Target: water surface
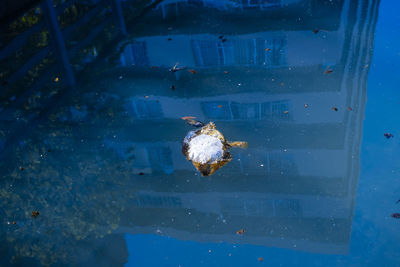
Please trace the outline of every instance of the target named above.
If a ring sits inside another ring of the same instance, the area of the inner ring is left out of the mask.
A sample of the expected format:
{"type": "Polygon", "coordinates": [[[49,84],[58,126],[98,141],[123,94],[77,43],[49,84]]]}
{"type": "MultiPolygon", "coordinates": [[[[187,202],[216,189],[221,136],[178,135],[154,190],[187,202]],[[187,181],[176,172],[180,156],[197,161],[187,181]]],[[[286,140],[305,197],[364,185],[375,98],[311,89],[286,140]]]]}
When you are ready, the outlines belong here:
{"type": "Polygon", "coordinates": [[[395,90],[400,79],[395,70],[400,65],[399,18],[395,1],[362,0],[322,1],[164,1],[128,26],[128,35],[112,41],[102,52],[79,60],[87,65],[75,71],[77,84],[45,107],[37,107],[43,114],[35,118],[24,113],[16,117],[26,123],[15,132],[7,131],[7,121],[3,123],[0,202],[1,222],[1,263],[5,266],[257,266],[399,266],[399,222],[390,215],[400,211],[398,177],[399,163],[395,154],[399,147],[399,93],[395,90]],[[247,150],[232,148],[232,161],[208,177],[202,177],[181,152],[182,138],[193,128],[180,119],[184,116],[194,116],[206,123],[212,120],[227,139],[248,141],[247,150]],[[387,139],[382,134],[390,132],[395,137],[387,139]],[[172,73],[173,65],[184,68],[172,73]],[[34,219],[31,211],[40,211],[34,219]],[[242,228],[245,234],[236,234],[242,228]]]}

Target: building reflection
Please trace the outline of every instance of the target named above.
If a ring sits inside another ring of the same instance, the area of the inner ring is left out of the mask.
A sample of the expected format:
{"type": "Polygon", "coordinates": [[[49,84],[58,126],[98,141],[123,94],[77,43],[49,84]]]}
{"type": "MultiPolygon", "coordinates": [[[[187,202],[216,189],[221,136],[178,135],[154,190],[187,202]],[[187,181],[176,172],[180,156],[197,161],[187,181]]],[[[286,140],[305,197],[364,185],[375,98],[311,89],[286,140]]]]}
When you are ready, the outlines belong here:
{"type": "MultiPolygon", "coordinates": [[[[95,72],[95,81],[89,81],[90,92],[82,90],[77,98],[67,99],[50,118],[49,124],[39,128],[30,141],[19,143],[20,148],[31,144],[33,152],[17,148],[25,161],[39,162],[44,175],[31,174],[42,179],[13,194],[19,202],[25,201],[25,190],[47,196],[51,205],[62,210],[63,220],[59,221],[56,213],[43,209],[42,215],[48,216],[48,225],[37,224],[41,231],[62,228],[70,241],[55,239],[64,235],[49,235],[47,242],[69,248],[67,256],[75,254],[73,261],[88,265],[121,266],[128,258],[123,234],[154,233],[192,241],[242,243],[270,246],[322,253],[348,253],[355,197],[359,174],[359,159],[368,72],[379,0],[337,1],[194,1],[166,1],[148,17],[154,27],[124,47],[117,60],[118,77],[116,85],[108,84],[109,92],[101,92],[105,79],[95,72]],[[233,160],[210,177],[201,177],[181,153],[181,140],[191,128],[181,120],[181,116],[195,116],[204,122],[213,121],[228,140],[244,140],[249,142],[248,150],[232,150],[233,160]],[[204,16],[205,12],[214,12],[218,29],[189,24],[197,17],[204,16]],[[172,74],[168,70],[177,63],[186,69],[172,74]],[[173,31],[157,27],[166,22],[173,24],[173,31]],[[235,234],[240,228],[247,231],[242,237],[235,234]],[[35,191],[45,184],[45,191],[35,191]],[[75,209],[64,209],[77,203],[75,209]],[[329,74],[323,73],[328,69],[334,70],[329,74]],[[43,154],[49,161],[41,161],[43,154]],[[87,227],[93,228],[90,236],[87,227]],[[42,143],[49,148],[46,153],[42,143]]],[[[5,242],[0,250],[9,255],[10,241],[5,242]]],[[[20,240],[36,242],[35,234],[20,240]]],[[[26,224],[29,233],[40,233],[26,224]]],[[[19,228],[24,226],[25,216],[17,224],[19,228]]],[[[18,210],[9,202],[6,209],[18,210]]],[[[32,170],[26,166],[24,173],[32,170]]]]}
{"type": "MultiPolygon", "coordinates": [[[[133,170],[152,176],[136,178],[134,184],[139,189],[131,207],[126,210],[120,231],[126,233],[160,233],[185,240],[257,244],[324,253],[348,253],[355,197],[359,173],[359,158],[367,79],[378,1],[335,1],[330,8],[325,2],[305,1],[219,1],[217,7],[215,1],[165,1],[161,6],[161,19],[180,15],[179,10],[187,5],[212,6],[223,13],[234,3],[243,15],[251,8],[266,9],[270,12],[281,12],[295,5],[307,6],[304,15],[335,26],[317,33],[313,32],[318,26],[305,25],[300,29],[292,23],[283,24],[281,29],[225,35],[206,33],[177,34],[168,36],[155,34],[140,38],[126,47],[120,56],[120,66],[136,66],[138,71],[155,73],[149,79],[145,75],[136,82],[137,88],[152,84],[151,97],[141,92],[127,100],[124,107],[128,115],[133,118],[137,131],[123,142],[106,141],[108,147],[120,153],[124,159],[134,155],[133,170]],[[198,178],[193,167],[181,154],[181,139],[189,129],[178,119],[186,115],[195,116],[204,121],[213,121],[229,140],[249,140],[249,149],[242,151],[233,151],[233,161],[209,178],[198,178]],[[155,68],[167,69],[177,63],[198,72],[194,75],[186,71],[164,75],[155,68]],[[236,230],[246,228],[246,236],[237,236],[236,230]],[[172,93],[166,82],[174,85],[180,92],[172,93]],[[133,143],[135,150],[128,154],[123,152],[133,143]],[[326,18],[321,16],[328,11],[336,15],[326,18]],[[323,73],[327,69],[333,69],[331,74],[323,73]]],[[[226,29],[223,21],[220,29],[226,29]]]]}

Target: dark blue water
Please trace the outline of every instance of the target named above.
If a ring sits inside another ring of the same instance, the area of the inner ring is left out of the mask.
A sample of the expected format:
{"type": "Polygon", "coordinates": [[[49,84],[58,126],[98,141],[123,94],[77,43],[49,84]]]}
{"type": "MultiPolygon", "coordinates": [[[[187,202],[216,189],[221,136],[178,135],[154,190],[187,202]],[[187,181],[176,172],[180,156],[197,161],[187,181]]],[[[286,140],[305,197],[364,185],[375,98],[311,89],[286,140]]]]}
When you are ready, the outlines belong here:
{"type": "MultiPolygon", "coordinates": [[[[400,221],[395,214],[400,212],[399,160],[400,112],[399,74],[400,60],[400,3],[388,0],[341,0],[319,1],[284,0],[280,1],[162,1],[156,8],[147,10],[127,25],[128,35],[110,40],[105,34],[88,46],[86,55],[72,58],[76,87],[65,87],[45,105],[38,104],[14,110],[3,109],[0,135],[1,161],[0,215],[0,249],[2,266],[370,266],[400,266],[400,221]],[[185,116],[192,116],[205,123],[212,121],[228,141],[248,141],[248,149],[231,148],[232,160],[210,176],[203,177],[181,152],[181,141],[192,127],[181,120],[185,116]],[[170,71],[175,66],[182,70],[170,71]]],[[[61,73],[60,80],[38,90],[48,92],[67,82],[61,73]]]]}

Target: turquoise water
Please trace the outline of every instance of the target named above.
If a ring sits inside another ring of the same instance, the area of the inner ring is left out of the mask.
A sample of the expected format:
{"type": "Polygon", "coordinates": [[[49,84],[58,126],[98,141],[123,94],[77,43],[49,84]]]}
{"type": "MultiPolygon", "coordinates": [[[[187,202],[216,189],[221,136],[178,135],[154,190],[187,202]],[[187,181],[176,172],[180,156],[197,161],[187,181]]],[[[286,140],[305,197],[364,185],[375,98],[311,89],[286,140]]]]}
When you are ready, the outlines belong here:
{"type": "Polygon", "coordinates": [[[117,39],[100,52],[94,52],[82,60],[87,64],[74,72],[78,84],[42,108],[38,119],[25,114],[14,118],[25,122],[16,132],[8,131],[10,122],[2,122],[0,145],[2,151],[0,201],[1,226],[0,263],[5,266],[337,266],[399,266],[399,220],[391,215],[400,212],[399,162],[396,153],[399,149],[399,104],[400,27],[399,2],[386,0],[281,1],[164,1],[128,27],[128,35],[117,39]],[[192,128],[182,120],[183,116],[192,116],[205,123],[212,121],[228,141],[248,141],[248,149],[231,148],[232,160],[210,176],[203,177],[181,152],[181,141],[192,128]],[[39,215],[34,219],[31,211],[38,211],[39,215]],[[384,133],[391,133],[393,138],[385,138],[384,133]],[[182,70],[170,72],[175,65],[182,70]]]}

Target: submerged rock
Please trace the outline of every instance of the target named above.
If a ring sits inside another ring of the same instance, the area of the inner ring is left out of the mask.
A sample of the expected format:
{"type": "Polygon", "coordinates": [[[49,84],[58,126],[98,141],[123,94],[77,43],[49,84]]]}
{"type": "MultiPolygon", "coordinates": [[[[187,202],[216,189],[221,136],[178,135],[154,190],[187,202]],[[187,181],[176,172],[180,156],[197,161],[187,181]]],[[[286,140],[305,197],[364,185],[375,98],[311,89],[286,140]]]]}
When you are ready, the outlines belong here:
{"type": "Polygon", "coordinates": [[[204,177],[213,174],[218,169],[228,163],[232,158],[229,149],[232,147],[236,147],[247,148],[247,142],[238,141],[234,142],[228,142],[225,138],[216,128],[214,123],[211,122],[197,130],[190,131],[183,140],[182,152],[186,156],[187,160],[191,161],[196,168],[204,177]]]}

